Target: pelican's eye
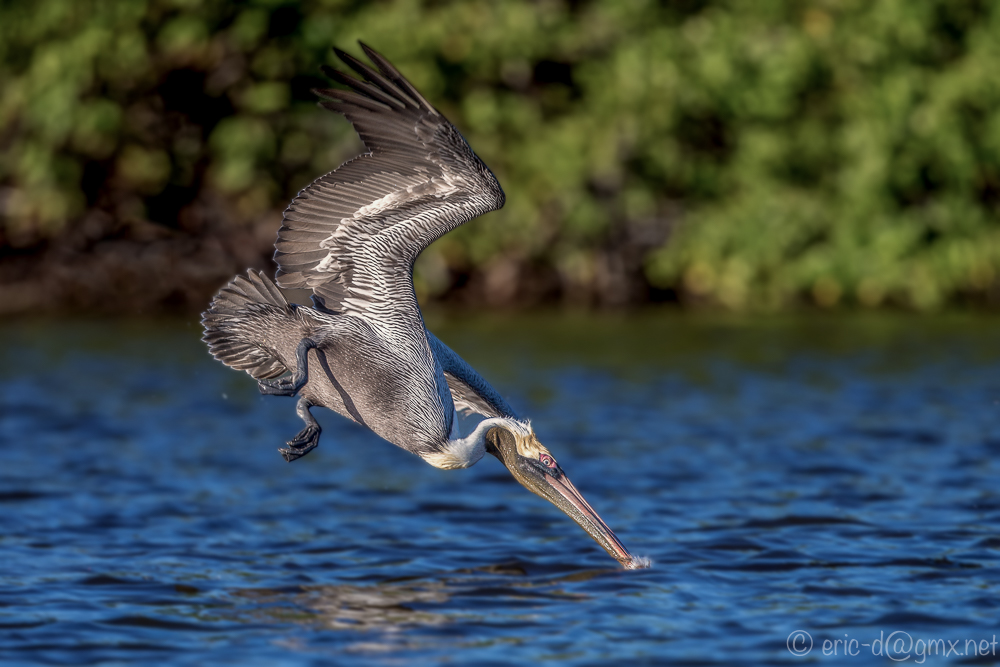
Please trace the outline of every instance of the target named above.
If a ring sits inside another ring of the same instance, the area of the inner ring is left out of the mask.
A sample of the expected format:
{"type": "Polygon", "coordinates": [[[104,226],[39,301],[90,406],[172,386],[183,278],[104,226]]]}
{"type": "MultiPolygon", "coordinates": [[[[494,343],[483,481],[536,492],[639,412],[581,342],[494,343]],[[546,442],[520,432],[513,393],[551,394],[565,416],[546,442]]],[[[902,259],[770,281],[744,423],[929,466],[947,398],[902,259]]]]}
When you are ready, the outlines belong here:
{"type": "Polygon", "coordinates": [[[556,468],[556,462],[554,458],[549,455],[545,453],[541,453],[539,457],[539,461],[545,466],[551,468],[556,468]]]}

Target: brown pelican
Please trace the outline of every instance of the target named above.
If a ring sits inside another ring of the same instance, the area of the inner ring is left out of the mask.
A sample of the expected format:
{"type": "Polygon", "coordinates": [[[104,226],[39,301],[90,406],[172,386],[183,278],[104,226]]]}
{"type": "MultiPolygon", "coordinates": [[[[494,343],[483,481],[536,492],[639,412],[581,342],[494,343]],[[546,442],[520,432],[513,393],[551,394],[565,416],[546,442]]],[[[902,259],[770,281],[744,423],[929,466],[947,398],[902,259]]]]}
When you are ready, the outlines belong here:
{"type": "Polygon", "coordinates": [[[632,556],[569,480],[549,450],[539,442],[529,422],[519,418],[499,393],[460,357],[426,329],[414,292],[412,270],[416,258],[430,243],[461,224],[504,205],[505,196],[493,173],[473,152],[459,132],[380,54],[361,44],[378,71],[338,49],[336,53],[362,80],[324,66],[326,75],[348,88],[316,90],[325,108],[345,115],[369,150],[304,188],[286,209],[276,243],[277,286],[259,271],[237,278],[219,292],[204,315],[204,339],[215,358],[256,378],[262,395],[298,396],[297,412],[306,427],[278,451],[290,462],[316,448],[322,430],[309,411],[314,405],[329,408],[442,469],[468,468],[488,453],[495,455],[522,485],[556,505],[578,523],[613,557],[629,569],[646,566],[647,562],[632,556]],[[313,308],[288,303],[278,287],[312,289],[313,308]],[[482,418],[469,434],[461,432],[456,410],[482,418]]]}

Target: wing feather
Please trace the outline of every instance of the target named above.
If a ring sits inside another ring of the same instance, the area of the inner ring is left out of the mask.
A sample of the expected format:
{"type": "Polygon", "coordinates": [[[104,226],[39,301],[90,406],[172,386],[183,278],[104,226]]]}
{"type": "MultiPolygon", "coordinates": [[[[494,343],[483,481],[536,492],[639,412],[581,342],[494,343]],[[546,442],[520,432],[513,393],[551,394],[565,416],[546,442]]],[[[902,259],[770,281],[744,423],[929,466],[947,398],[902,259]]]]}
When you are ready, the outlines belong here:
{"type": "Polygon", "coordinates": [[[398,86],[390,81],[384,76],[374,71],[366,64],[340,49],[334,48],[334,51],[341,60],[357,73],[362,75],[366,81],[372,83],[391,96],[405,101],[409,106],[416,107],[421,106],[413,97],[409,96],[398,86]]]}
{"type": "Polygon", "coordinates": [[[427,111],[438,116],[438,113],[409,82],[398,71],[391,63],[380,54],[366,45],[358,42],[366,54],[385,76],[408,95],[415,100],[427,111]]]}
{"type": "Polygon", "coordinates": [[[419,319],[412,283],[412,265],[419,253],[437,238],[461,224],[504,205],[504,194],[494,176],[475,154],[458,131],[381,55],[361,44],[378,71],[338,49],[335,53],[364,80],[327,68],[325,73],[348,89],[322,89],[314,92],[324,98],[320,106],[344,115],[353,125],[369,152],[351,160],[303,189],[285,212],[276,244],[277,282],[283,288],[311,288],[330,311],[351,312],[375,320],[407,311],[419,319]]]}

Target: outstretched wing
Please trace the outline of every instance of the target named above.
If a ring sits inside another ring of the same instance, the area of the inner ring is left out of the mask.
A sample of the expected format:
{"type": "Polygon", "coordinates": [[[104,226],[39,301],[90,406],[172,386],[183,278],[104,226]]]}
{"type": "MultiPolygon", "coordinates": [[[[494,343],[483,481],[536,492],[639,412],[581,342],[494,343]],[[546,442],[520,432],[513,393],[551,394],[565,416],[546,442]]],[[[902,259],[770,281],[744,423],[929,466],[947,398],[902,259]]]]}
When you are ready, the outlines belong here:
{"type": "Polygon", "coordinates": [[[327,309],[360,315],[374,322],[398,319],[404,310],[420,319],[412,284],[412,265],[419,253],[440,236],[463,223],[504,205],[504,194],[492,172],[475,155],[458,131],[382,56],[361,43],[378,72],[340,50],[335,50],[340,59],[363,77],[363,81],[326,67],[323,72],[351,90],[326,89],[314,91],[326,99],[321,106],[343,114],[353,125],[369,152],[348,162],[302,190],[287,209],[276,241],[277,283],[284,288],[310,288],[327,309]]]}

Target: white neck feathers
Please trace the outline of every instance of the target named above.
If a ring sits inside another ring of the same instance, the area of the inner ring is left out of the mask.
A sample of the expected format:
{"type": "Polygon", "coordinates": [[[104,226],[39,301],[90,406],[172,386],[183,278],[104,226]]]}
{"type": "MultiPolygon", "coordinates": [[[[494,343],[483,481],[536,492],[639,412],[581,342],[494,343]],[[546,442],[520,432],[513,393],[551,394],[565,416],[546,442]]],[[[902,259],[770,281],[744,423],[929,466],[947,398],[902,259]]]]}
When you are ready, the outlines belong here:
{"type": "Polygon", "coordinates": [[[446,469],[467,468],[479,461],[485,455],[485,436],[490,429],[496,427],[503,427],[517,434],[526,435],[531,433],[530,426],[514,419],[503,417],[483,419],[469,435],[463,438],[451,438],[439,451],[421,455],[423,459],[437,468],[446,469]]]}

